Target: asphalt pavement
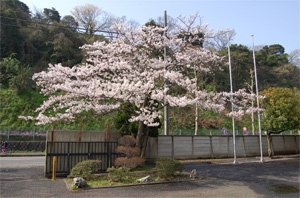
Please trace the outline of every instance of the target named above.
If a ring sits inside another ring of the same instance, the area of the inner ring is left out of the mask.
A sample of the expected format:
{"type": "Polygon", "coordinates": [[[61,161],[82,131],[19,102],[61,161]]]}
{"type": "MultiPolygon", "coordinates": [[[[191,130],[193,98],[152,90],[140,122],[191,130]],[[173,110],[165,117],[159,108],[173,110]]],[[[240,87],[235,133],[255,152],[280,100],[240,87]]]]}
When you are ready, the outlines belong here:
{"type": "Polygon", "coordinates": [[[197,160],[181,161],[184,165],[186,173],[196,168],[199,175],[200,180],[194,180],[168,183],[143,185],[120,187],[115,187],[91,189],[75,191],[71,191],[67,188],[63,178],[58,178],[54,181],[44,177],[44,166],[37,164],[20,168],[18,166],[12,167],[2,166],[4,158],[0,158],[0,185],[1,183],[0,192],[1,198],[8,197],[299,197],[300,180],[299,175],[300,171],[299,164],[300,160],[299,155],[294,155],[290,156],[278,156],[274,159],[264,158],[263,164],[259,158],[238,158],[238,164],[233,164],[233,159],[215,159],[197,160]]]}

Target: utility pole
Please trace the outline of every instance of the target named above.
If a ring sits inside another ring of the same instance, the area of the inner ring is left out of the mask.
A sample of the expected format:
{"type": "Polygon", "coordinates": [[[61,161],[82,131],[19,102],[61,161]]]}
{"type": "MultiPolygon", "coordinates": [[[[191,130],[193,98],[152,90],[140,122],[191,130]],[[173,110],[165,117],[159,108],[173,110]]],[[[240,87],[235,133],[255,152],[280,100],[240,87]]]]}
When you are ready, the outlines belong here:
{"type": "MultiPolygon", "coordinates": [[[[169,106],[166,98],[168,86],[168,83],[165,77],[164,87],[165,89],[164,106],[164,135],[169,135],[169,115],[168,110],[169,106]]],[[[167,26],[167,11],[165,11],[164,14],[164,27],[166,28],[167,26]]],[[[164,60],[166,61],[167,52],[166,45],[164,48],[164,60]]],[[[165,74],[167,70],[166,66],[165,65],[165,74]]],[[[166,36],[166,30],[164,32],[164,36],[166,36]]]]}

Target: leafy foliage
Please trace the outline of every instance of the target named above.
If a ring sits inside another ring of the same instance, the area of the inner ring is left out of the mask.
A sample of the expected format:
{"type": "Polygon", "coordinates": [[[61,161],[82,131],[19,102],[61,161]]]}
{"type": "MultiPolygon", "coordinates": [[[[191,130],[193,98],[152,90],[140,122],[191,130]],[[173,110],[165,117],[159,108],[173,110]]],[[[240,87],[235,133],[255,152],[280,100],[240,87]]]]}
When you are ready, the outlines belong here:
{"type": "Polygon", "coordinates": [[[183,170],[183,166],[179,161],[169,158],[160,158],[156,160],[156,168],[160,177],[167,178],[174,176],[176,172],[181,172],[183,170]]]}
{"type": "Polygon", "coordinates": [[[109,168],[107,170],[109,179],[115,182],[122,182],[124,183],[129,182],[133,179],[132,178],[129,170],[130,169],[123,166],[122,167],[116,168],[115,167],[109,168]]]}
{"type": "Polygon", "coordinates": [[[123,104],[117,112],[116,116],[114,120],[116,129],[118,129],[119,132],[124,135],[132,135],[136,136],[138,128],[138,123],[136,122],[129,122],[130,117],[131,119],[131,115],[136,109],[137,108],[133,105],[128,103],[124,104],[123,104]]]}
{"type": "MultiPolygon", "coordinates": [[[[300,85],[298,79],[300,78],[299,74],[300,68],[288,63],[288,54],[284,53],[284,48],[280,45],[276,44],[274,45],[266,46],[254,52],[256,55],[257,71],[260,89],[266,89],[270,87],[288,87],[290,88],[295,87],[300,88],[300,85]]],[[[253,56],[252,52],[248,47],[241,45],[237,45],[235,44],[230,46],[231,54],[232,69],[233,81],[233,91],[241,88],[245,88],[247,84],[250,84],[251,79],[250,70],[253,69],[253,56]]],[[[228,64],[222,65],[223,71],[215,70],[215,75],[209,76],[209,83],[216,85],[217,90],[229,90],[229,77],[228,64]]],[[[217,53],[221,56],[225,56],[226,63],[228,59],[228,53],[226,47],[217,53]]]]}
{"type": "Polygon", "coordinates": [[[71,170],[69,177],[81,177],[87,180],[91,179],[93,175],[93,174],[97,172],[99,168],[99,164],[101,163],[101,160],[86,160],[81,162],[80,162],[74,166],[71,170]]]}
{"type": "Polygon", "coordinates": [[[26,121],[18,118],[19,115],[22,114],[30,115],[34,115],[33,110],[39,106],[45,99],[45,97],[35,92],[31,92],[25,91],[19,94],[18,94],[12,90],[8,89],[0,89],[0,99],[1,97],[0,104],[1,107],[0,112],[0,126],[21,127],[32,127],[34,126],[34,122],[30,121],[26,121]]]}
{"type": "Polygon", "coordinates": [[[299,121],[300,123],[300,92],[298,89],[280,88],[269,88],[269,89],[262,91],[261,94],[266,96],[261,105],[265,108],[265,112],[263,114],[263,127],[268,130],[276,131],[285,130],[299,130],[300,128],[299,121]]]}

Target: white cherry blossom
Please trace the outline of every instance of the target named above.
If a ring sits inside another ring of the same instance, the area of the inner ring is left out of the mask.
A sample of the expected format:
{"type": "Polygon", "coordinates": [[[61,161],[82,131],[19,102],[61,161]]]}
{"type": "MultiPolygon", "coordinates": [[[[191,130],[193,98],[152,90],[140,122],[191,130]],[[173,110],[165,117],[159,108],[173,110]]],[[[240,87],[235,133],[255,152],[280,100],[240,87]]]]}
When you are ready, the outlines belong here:
{"type": "MultiPolygon", "coordinates": [[[[59,64],[49,64],[48,70],[34,74],[33,78],[40,87],[43,94],[50,97],[35,111],[39,114],[36,118],[19,116],[24,119],[35,119],[38,124],[45,124],[63,120],[74,120],[77,114],[91,110],[100,115],[104,113],[118,109],[121,104],[129,102],[135,105],[139,109],[129,121],[139,121],[149,126],[156,126],[155,118],[162,116],[160,107],[164,106],[164,97],[169,105],[182,107],[197,104],[204,109],[214,109],[223,112],[225,104],[230,100],[231,93],[215,93],[197,90],[195,77],[191,78],[186,72],[193,69],[206,73],[212,72],[213,68],[218,67],[223,59],[212,52],[203,48],[191,46],[192,38],[186,40],[178,37],[177,33],[169,32],[167,36],[163,34],[165,28],[146,26],[136,30],[121,23],[114,26],[115,31],[119,32],[118,37],[109,42],[96,42],[92,44],[82,46],[82,50],[87,51],[86,63],[69,68],[59,64]],[[172,95],[165,86],[165,82],[169,82],[169,86],[177,86],[186,91],[178,95],[172,95]],[[166,57],[163,56],[165,46],[169,51],[166,57]]],[[[246,94],[244,90],[239,91],[233,94],[235,99],[236,111],[228,113],[228,116],[239,116],[258,109],[247,109],[248,99],[254,99],[252,95],[246,94]]],[[[191,30],[190,32],[201,29],[201,26],[191,30]]]]}

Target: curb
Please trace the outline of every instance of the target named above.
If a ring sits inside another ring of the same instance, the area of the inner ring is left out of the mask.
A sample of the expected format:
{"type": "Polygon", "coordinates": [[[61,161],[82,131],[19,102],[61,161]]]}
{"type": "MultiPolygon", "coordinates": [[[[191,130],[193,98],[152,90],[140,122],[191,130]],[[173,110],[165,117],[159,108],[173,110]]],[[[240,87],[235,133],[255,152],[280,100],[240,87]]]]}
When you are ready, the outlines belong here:
{"type": "Polygon", "coordinates": [[[6,154],[0,153],[0,157],[32,157],[41,156],[45,156],[45,153],[8,153],[6,154]]]}

